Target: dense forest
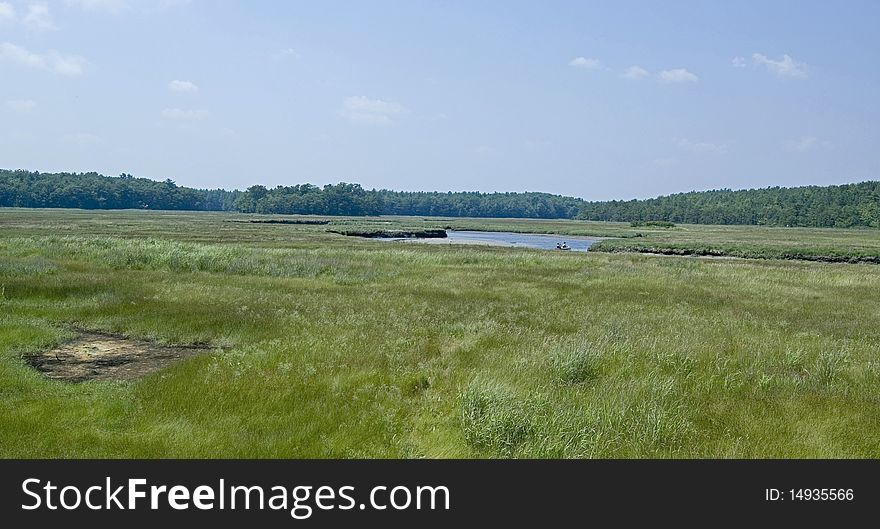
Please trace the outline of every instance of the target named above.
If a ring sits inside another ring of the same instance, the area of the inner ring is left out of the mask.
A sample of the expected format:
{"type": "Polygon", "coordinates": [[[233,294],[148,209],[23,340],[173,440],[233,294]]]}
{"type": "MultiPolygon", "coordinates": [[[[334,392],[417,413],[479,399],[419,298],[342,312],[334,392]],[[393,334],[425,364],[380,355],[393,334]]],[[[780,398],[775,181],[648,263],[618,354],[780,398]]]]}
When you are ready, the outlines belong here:
{"type": "Polygon", "coordinates": [[[178,186],[170,179],[163,182],[123,174],[118,177],[108,177],[95,173],[41,173],[37,172],[0,170],[0,206],[17,207],[104,209],[212,210],[230,210],[237,195],[243,194],[239,191],[211,190],[200,190],[178,186]]]}
{"type": "Polygon", "coordinates": [[[321,187],[307,184],[269,188],[256,184],[244,191],[196,189],[178,186],[171,179],[161,182],[125,174],[109,177],[94,173],[47,173],[0,170],[0,206],[99,209],[144,209],[232,211],[260,213],[335,215],[400,215],[466,217],[562,218],[643,223],[656,221],[703,224],[732,224],[823,227],[880,227],[880,182],[872,181],[855,184],[820,187],[770,188],[734,191],[727,189],[676,194],[645,200],[586,202],[578,198],[541,193],[413,192],[364,189],[360,184],[338,183],[321,187]]]}
{"type": "Polygon", "coordinates": [[[262,186],[253,186],[235,200],[234,206],[236,210],[244,212],[266,213],[344,215],[403,215],[426,216],[540,218],[554,219],[574,218],[583,200],[575,198],[542,193],[406,192],[383,190],[366,190],[357,184],[340,183],[336,185],[327,185],[322,188],[308,184],[268,189],[262,186]]]}
{"type": "Polygon", "coordinates": [[[399,192],[384,190],[366,190],[358,184],[339,183],[320,187],[308,184],[268,188],[258,185],[252,186],[245,191],[205,190],[178,186],[171,180],[160,182],[124,174],[117,177],[108,177],[93,173],[47,173],[0,170],[0,206],[99,209],[140,209],[236,211],[252,213],[339,215],[401,215],[546,218],[574,218],[583,200],[543,193],[413,192],[399,192]]]}
{"type": "Polygon", "coordinates": [[[727,189],[699,192],[688,192],[644,200],[593,202],[583,202],[577,218],[588,220],[638,222],[651,221],[666,221],[678,223],[826,227],[880,227],[880,181],[869,181],[861,183],[831,186],[809,186],[790,188],[777,187],[735,191],[727,189]]]}

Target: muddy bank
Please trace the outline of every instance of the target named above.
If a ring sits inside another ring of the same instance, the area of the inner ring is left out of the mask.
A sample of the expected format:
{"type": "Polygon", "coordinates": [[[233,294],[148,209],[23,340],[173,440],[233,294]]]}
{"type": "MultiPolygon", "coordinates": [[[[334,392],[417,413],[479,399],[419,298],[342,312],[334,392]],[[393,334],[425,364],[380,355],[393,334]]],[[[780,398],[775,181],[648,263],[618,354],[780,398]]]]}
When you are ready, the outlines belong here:
{"type": "Polygon", "coordinates": [[[80,333],[78,337],[55,348],[29,356],[26,360],[31,366],[44,374],[47,378],[77,383],[92,380],[132,380],[160,370],[177,361],[206,351],[210,348],[205,345],[166,346],[147,341],[135,340],[119,335],[88,331],[80,333]]]}
{"type": "Polygon", "coordinates": [[[447,238],[447,233],[445,229],[434,229],[430,228],[422,229],[392,229],[370,228],[331,228],[326,231],[343,235],[370,238],[385,238],[390,239],[413,238],[447,238]]]}
{"type": "Polygon", "coordinates": [[[880,264],[880,256],[855,252],[849,254],[819,249],[790,250],[770,248],[754,248],[750,249],[672,246],[596,244],[590,251],[610,253],[634,253],[715,258],[769,259],[776,260],[792,260],[831,263],[855,263],[880,264]]]}

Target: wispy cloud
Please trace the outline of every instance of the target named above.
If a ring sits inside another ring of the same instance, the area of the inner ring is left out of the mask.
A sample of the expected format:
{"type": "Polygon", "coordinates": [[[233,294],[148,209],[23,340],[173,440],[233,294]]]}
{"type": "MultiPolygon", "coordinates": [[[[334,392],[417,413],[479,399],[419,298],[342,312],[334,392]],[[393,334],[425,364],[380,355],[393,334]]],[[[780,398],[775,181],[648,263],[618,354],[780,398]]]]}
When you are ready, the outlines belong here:
{"type": "Polygon", "coordinates": [[[680,149],[696,153],[700,153],[723,154],[728,152],[728,145],[723,143],[714,143],[702,141],[693,141],[683,138],[673,140],[680,149]]]}
{"type": "Polygon", "coordinates": [[[36,69],[40,69],[61,75],[73,76],[82,74],[87,63],[82,57],[71,55],[62,54],[55,51],[50,51],[43,54],[32,52],[20,46],[8,42],[0,43],[0,61],[5,61],[36,69]]]}
{"type": "Polygon", "coordinates": [[[694,74],[686,69],[682,68],[673,69],[660,71],[657,75],[658,82],[665,84],[681,83],[694,82],[698,81],[698,77],[694,74]]]}
{"type": "Polygon", "coordinates": [[[33,110],[37,105],[35,101],[28,99],[18,99],[16,100],[12,100],[6,101],[6,107],[11,110],[20,113],[27,113],[33,110]]]}
{"type": "Polygon", "coordinates": [[[399,104],[378,99],[372,99],[365,96],[352,96],[344,99],[342,107],[339,111],[339,115],[352,121],[383,125],[392,124],[400,116],[409,112],[405,107],[399,104]]]}
{"type": "Polygon", "coordinates": [[[784,146],[786,150],[803,153],[819,148],[824,149],[830,149],[832,146],[831,142],[812,136],[807,136],[801,138],[785,142],[784,146]]]}
{"type": "Polygon", "coordinates": [[[301,57],[298,51],[293,48],[286,48],[278,51],[278,56],[282,58],[291,58],[295,59],[301,57]]]}
{"type": "Polygon", "coordinates": [[[64,0],[67,5],[81,9],[85,11],[117,13],[133,10],[144,11],[153,11],[161,9],[185,6],[192,2],[189,0],[64,0]]]}
{"type": "Polygon", "coordinates": [[[199,93],[199,87],[191,81],[177,80],[172,80],[168,85],[169,89],[176,92],[189,93],[199,93]]]}
{"type": "Polygon", "coordinates": [[[167,108],[162,111],[162,116],[166,119],[180,121],[199,121],[204,120],[210,117],[210,113],[205,110],[198,110],[174,108],[167,108]]]}
{"type": "Polygon", "coordinates": [[[88,11],[102,11],[117,12],[121,11],[127,7],[128,3],[126,0],[65,0],[65,3],[70,6],[76,7],[88,11]]]}
{"type": "Polygon", "coordinates": [[[27,14],[23,17],[22,22],[28,29],[36,31],[47,31],[56,30],[57,28],[51,18],[48,4],[44,3],[29,4],[27,14]]]}
{"type": "Polygon", "coordinates": [[[481,156],[489,156],[493,155],[497,153],[497,149],[491,146],[487,145],[477,145],[473,150],[474,154],[481,156]]]}
{"type": "Polygon", "coordinates": [[[746,59],[743,57],[737,56],[739,57],[734,57],[731,62],[733,67],[738,68],[742,68],[746,67],[746,59]]]}
{"type": "Polygon", "coordinates": [[[631,66],[625,70],[621,76],[626,79],[633,80],[641,80],[646,78],[650,76],[650,72],[645,69],[638,66],[631,66]]]}
{"type": "Polygon", "coordinates": [[[16,20],[16,12],[14,7],[11,3],[7,2],[0,2],[0,24],[7,22],[12,22],[16,20]]]}
{"type": "Polygon", "coordinates": [[[602,68],[602,63],[598,59],[592,58],[588,58],[580,56],[582,57],[577,57],[569,61],[568,65],[575,68],[593,70],[602,68]]]}
{"type": "Polygon", "coordinates": [[[755,64],[766,67],[769,71],[774,73],[781,77],[789,77],[803,79],[807,77],[807,65],[796,61],[785,53],[780,60],[773,60],[760,53],[754,53],[752,57],[755,64]]]}

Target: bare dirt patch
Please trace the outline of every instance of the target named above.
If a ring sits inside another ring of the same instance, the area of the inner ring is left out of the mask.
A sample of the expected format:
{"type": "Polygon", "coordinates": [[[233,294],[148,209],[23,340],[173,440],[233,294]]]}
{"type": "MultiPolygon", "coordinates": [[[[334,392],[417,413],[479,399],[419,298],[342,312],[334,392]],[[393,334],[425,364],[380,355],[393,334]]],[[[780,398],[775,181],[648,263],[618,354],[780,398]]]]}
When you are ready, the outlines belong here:
{"type": "Polygon", "coordinates": [[[166,346],[146,341],[135,340],[119,335],[91,332],[81,332],[78,337],[53,349],[27,357],[28,363],[49,378],[73,382],[82,382],[92,380],[131,380],[158,371],[179,360],[204,352],[208,347],[204,345],[176,346],[166,346]]]}

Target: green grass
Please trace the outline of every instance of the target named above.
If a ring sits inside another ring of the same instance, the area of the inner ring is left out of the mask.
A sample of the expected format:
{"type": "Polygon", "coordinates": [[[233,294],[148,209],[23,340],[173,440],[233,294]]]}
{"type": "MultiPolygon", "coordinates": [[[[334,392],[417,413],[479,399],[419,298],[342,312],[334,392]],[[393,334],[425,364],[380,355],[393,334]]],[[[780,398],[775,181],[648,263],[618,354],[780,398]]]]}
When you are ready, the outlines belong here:
{"type": "Polygon", "coordinates": [[[880,231],[873,229],[784,228],[776,227],[738,226],[711,226],[681,225],[674,228],[655,230],[636,238],[604,240],[591,247],[591,251],[652,253],[659,254],[750,258],[755,259],[787,259],[828,262],[862,262],[880,264],[880,231]]]}
{"type": "Polygon", "coordinates": [[[377,234],[435,228],[463,230],[502,231],[584,236],[604,239],[591,246],[591,251],[613,253],[637,253],[759,259],[780,259],[831,262],[859,262],[880,264],[880,230],[870,229],[787,228],[756,226],[675,225],[671,223],[649,222],[641,224],[562,220],[412,218],[400,217],[381,217],[369,219],[360,218],[331,220],[330,230],[345,234],[377,234]]]}
{"type": "MultiPolygon", "coordinates": [[[[779,260],[701,259],[604,252],[574,253],[505,248],[382,243],[327,232],[335,225],[435,227],[446,219],[332,219],[329,225],[232,222],[257,217],[214,213],[100,212],[0,209],[0,457],[879,457],[880,446],[880,266],[779,260]],[[117,332],[165,343],[209,342],[215,349],[135,382],[69,384],[47,380],[27,366],[22,357],[70,338],[73,326],[117,332]]],[[[710,227],[636,228],[621,224],[463,219],[461,226],[581,234],[645,232],[641,238],[683,244],[829,247],[841,253],[880,249],[878,234],[872,231],[710,227]]]]}

